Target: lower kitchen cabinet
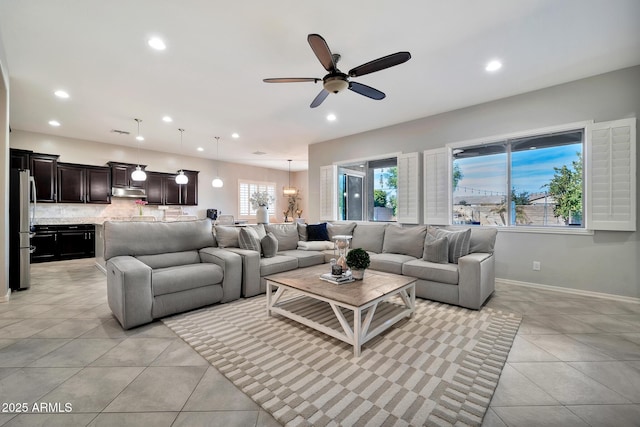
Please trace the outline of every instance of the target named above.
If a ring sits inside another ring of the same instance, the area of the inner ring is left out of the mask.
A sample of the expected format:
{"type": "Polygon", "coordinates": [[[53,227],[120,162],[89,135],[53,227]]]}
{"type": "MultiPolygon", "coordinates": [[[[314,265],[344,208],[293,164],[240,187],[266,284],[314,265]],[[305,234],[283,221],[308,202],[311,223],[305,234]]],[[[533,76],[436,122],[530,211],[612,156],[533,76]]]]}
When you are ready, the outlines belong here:
{"type": "Polygon", "coordinates": [[[35,250],[31,256],[31,263],[92,257],[95,256],[95,225],[81,224],[78,225],[39,225],[35,226],[35,234],[31,241],[32,246],[35,246],[35,250]]]}

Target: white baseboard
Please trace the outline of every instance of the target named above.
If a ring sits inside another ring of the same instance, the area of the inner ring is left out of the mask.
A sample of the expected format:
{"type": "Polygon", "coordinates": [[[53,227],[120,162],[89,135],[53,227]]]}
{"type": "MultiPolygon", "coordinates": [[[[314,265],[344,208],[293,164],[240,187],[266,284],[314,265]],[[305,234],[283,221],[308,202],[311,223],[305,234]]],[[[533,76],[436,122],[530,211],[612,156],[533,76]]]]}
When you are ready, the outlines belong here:
{"type": "Polygon", "coordinates": [[[496,282],[508,285],[527,287],[564,293],[579,295],[624,302],[635,303],[640,304],[640,298],[628,297],[617,295],[597,292],[582,290],[568,288],[527,282],[506,279],[496,278],[496,282]]]}

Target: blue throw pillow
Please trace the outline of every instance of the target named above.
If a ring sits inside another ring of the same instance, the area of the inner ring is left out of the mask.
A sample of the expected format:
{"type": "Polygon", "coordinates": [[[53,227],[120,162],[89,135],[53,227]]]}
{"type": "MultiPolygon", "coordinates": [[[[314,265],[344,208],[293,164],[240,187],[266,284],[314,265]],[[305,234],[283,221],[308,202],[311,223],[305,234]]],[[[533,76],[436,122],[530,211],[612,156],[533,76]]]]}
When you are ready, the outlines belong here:
{"type": "Polygon", "coordinates": [[[307,225],[307,241],[330,241],[328,234],[327,227],[327,223],[322,223],[320,224],[313,224],[307,225]]]}

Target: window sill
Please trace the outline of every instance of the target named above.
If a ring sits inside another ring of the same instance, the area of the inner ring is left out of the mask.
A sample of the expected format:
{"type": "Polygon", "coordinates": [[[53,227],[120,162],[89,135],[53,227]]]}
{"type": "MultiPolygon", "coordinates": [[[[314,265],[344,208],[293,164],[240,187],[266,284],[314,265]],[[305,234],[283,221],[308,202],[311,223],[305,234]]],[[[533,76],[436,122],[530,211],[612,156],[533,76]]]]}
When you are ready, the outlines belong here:
{"type": "Polygon", "coordinates": [[[525,226],[515,227],[511,226],[509,227],[496,227],[498,232],[517,233],[546,234],[553,234],[576,235],[588,235],[586,236],[594,235],[594,231],[583,228],[573,228],[569,227],[565,228],[555,227],[523,227],[525,226]]]}

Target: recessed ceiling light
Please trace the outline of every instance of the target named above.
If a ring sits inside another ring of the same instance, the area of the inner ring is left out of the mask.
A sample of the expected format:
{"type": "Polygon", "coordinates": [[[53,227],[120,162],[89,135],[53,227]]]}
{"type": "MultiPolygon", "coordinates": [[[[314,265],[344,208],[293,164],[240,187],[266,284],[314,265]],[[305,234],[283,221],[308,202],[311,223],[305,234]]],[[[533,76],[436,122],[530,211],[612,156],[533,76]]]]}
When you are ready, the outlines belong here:
{"type": "Polygon", "coordinates": [[[492,60],[486,65],[485,70],[489,72],[493,72],[498,70],[502,67],[502,63],[500,61],[496,60],[492,60]]]}
{"type": "Polygon", "coordinates": [[[54,127],[59,127],[61,125],[60,122],[59,122],[55,120],[51,120],[47,123],[50,123],[48,124],[54,127]]]}
{"type": "Polygon", "coordinates": [[[58,90],[54,92],[55,96],[59,97],[60,98],[65,99],[69,98],[69,94],[66,91],[62,90],[58,90]]]}
{"type": "Polygon", "coordinates": [[[261,151],[256,151],[251,154],[258,155],[264,155],[268,153],[261,151]]]}
{"type": "Polygon", "coordinates": [[[204,151],[204,148],[202,147],[199,147],[198,146],[197,151],[201,152],[204,151]]]}
{"type": "Polygon", "coordinates": [[[144,141],[144,137],[141,135],[137,135],[135,139],[138,141],[144,141]]]}
{"type": "Polygon", "coordinates": [[[159,38],[155,37],[152,38],[148,40],[148,45],[154,49],[157,50],[165,50],[166,46],[163,40],[159,38]]]}
{"type": "Polygon", "coordinates": [[[336,119],[337,118],[335,114],[331,113],[332,114],[327,115],[327,117],[326,117],[328,121],[335,121],[336,119]]]}
{"type": "Polygon", "coordinates": [[[239,134],[238,133],[234,133],[230,136],[232,136],[232,138],[237,139],[239,138],[239,134]]]}
{"type": "Polygon", "coordinates": [[[169,116],[164,116],[162,119],[165,123],[169,123],[173,122],[173,119],[169,116]]]}

